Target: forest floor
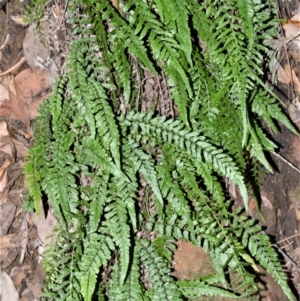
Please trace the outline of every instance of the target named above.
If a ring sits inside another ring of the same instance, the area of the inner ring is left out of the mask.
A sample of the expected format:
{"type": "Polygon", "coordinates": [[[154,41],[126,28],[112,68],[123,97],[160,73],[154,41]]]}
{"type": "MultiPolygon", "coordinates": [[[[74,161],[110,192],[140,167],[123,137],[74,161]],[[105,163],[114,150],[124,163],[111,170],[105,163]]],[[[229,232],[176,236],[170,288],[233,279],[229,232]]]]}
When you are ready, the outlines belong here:
{"type": "MultiPolygon", "coordinates": [[[[69,29],[64,24],[64,16],[65,8],[62,1],[50,1],[45,7],[44,16],[38,29],[23,23],[23,19],[28,0],[13,0],[9,1],[0,1],[0,293],[2,301],[11,300],[31,301],[39,299],[45,278],[45,274],[41,263],[42,255],[47,239],[56,223],[55,217],[48,211],[46,218],[43,213],[39,217],[24,210],[23,205],[27,191],[22,173],[27,150],[34,143],[33,126],[40,104],[49,94],[54,80],[64,69],[70,41],[69,29]]],[[[297,300],[300,300],[300,149],[300,138],[278,124],[279,134],[270,134],[279,147],[275,154],[270,154],[269,159],[273,166],[273,174],[261,171],[261,185],[259,195],[261,215],[257,213],[255,198],[250,199],[250,213],[263,227],[270,236],[281,258],[297,300]]],[[[200,249],[195,247],[190,243],[178,242],[178,248],[174,255],[174,275],[180,279],[192,279],[205,270],[211,270],[212,266],[208,255],[200,249]]],[[[276,91],[288,109],[300,89],[299,79],[300,67],[300,60],[295,54],[286,52],[285,57],[290,69],[283,66],[286,73],[290,70],[291,76],[283,75],[276,91]]],[[[256,300],[273,301],[285,300],[281,288],[261,269],[261,296],[256,300]]],[[[281,17],[288,19],[297,15],[297,6],[279,0],[281,17]]],[[[295,125],[300,131],[300,121],[296,117],[295,125]]],[[[300,34],[299,22],[292,22],[300,34]]],[[[230,300],[226,298],[209,298],[209,300],[230,300]]],[[[241,205],[239,198],[235,198],[235,205],[241,205]]]]}

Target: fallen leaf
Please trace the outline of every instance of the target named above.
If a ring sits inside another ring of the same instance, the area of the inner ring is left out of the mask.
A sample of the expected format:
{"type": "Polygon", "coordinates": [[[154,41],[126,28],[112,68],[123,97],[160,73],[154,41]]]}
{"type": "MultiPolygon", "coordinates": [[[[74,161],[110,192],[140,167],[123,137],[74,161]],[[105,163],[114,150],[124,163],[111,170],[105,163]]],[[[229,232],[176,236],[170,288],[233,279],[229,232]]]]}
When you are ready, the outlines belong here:
{"type": "Polygon", "coordinates": [[[15,77],[13,76],[11,76],[11,78],[9,86],[11,92],[15,95],[17,95],[17,93],[15,81],[15,77]]]}
{"type": "Polygon", "coordinates": [[[0,122],[0,139],[4,137],[9,135],[9,134],[6,121],[2,120],[0,122]]]}
{"type": "Polygon", "coordinates": [[[286,72],[284,68],[280,65],[279,65],[277,69],[277,75],[278,81],[284,84],[289,84],[291,81],[291,75],[286,72]]]}
{"type": "Polygon", "coordinates": [[[25,57],[22,57],[18,62],[5,71],[1,73],[0,72],[0,77],[1,77],[10,73],[15,74],[17,74],[20,68],[25,62],[26,61],[25,57]]]}
{"type": "Polygon", "coordinates": [[[289,22],[287,23],[292,23],[298,26],[299,28],[300,26],[300,14],[297,14],[295,15],[287,21],[289,22]]]}
{"type": "Polygon", "coordinates": [[[11,18],[15,23],[19,25],[26,26],[30,24],[30,19],[25,15],[17,15],[15,16],[11,16],[11,18]]]}
{"type": "Polygon", "coordinates": [[[43,70],[36,68],[28,68],[19,73],[15,78],[15,84],[17,95],[15,95],[11,90],[9,93],[9,100],[4,101],[0,107],[0,112],[1,116],[13,119],[17,119],[24,123],[28,127],[30,124],[31,114],[30,103],[39,98],[39,96],[51,88],[49,77],[50,73],[48,70],[43,70]]]}
{"type": "Polygon", "coordinates": [[[1,237],[7,234],[9,229],[10,228],[15,216],[16,210],[16,205],[9,201],[6,202],[0,206],[0,237],[1,237]]]}
{"type": "Polygon", "coordinates": [[[29,108],[29,112],[30,118],[31,120],[36,119],[39,113],[38,110],[41,103],[50,96],[51,92],[49,93],[48,93],[36,100],[31,103],[30,102],[29,108]]]}
{"type": "Polygon", "coordinates": [[[12,249],[20,247],[21,243],[20,238],[17,232],[13,234],[8,234],[1,237],[0,238],[0,250],[7,249],[12,249]]]}
{"type": "Polygon", "coordinates": [[[288,38],[293,38],[297,37],[300,33],[300,28],[296,25],[292,23],[288,23],[284,25],[283,24],[283,28],[285,32],[285,37],[288,38]]]}
{"type": "Polygon", "coordinates": [[[13,268],[11,273],[10,274],[12,280],[16,288],[17,287],[21,285],[22,285],[22,281],[25,281],[28,276],[29,272],[30,274],[31,267],[28,265],[24,265],[26,266],[19,267],[15,267],[13,268]]]}
{"type": "Polygon", "coordinates": [[[27,28],[24,40],[23,41],[23,52],[27,62],[29,66],[33,68],[38,67],[40,62],[42,66],[43,62],[46,62],[50,55],[50,50],[49,46],[43,37],[47,37],[49,29],[49,24],[49,21],[40,22],[39,29],[35,29],[33,23],[27,28]]]}
{"type": "MultiPolygon", "coordinates": [[[[13,148],[11,144],[11,141],[10,141],[7,143],[2,145],[2,148],[1,146],[0,151],[6,154],[10,157],[14,157],[13,150],[13,148]]],[[[10,140],[8,136],[7,138],[9,140],[10,140]]],[[[1,140],[0,143],[1,145],[1,140]]]]}
{"type": "Polygon", "coordinates": [[[290,65],[286,64],[284,67],[285,70],[288,75],[290,75],[291,78],[294,85],[293,84],[294,91],[298,92],[299,90],[300,92],[300,83],[298,77],[296,75],[295,71],[292,69],[291,69],[290,65]]]}
{"type": "MultiPolygon", "coordinates": [[[[11,263],[15,260],[19,253],[19,248],[14,248],[16,249],[4,249],[0,250],[0,256],[1,260],[0,261],[0,270],[5,268],[11,265],[11,263]]],[[[0,299],[1,301],[1,297],[0,299]]]]}
{"type": "MultiPolygon", "coordinates": [[[[1,179],[0,180],[0,193],[3,193],[5,190],[8,182],[8,178],[7,171],[6,168],[3,173],[3,175],[1,179]]],[[[0,203],[1,205],[1,200],[0,203]]]]}
{"type": "Polygon", "coordinates": [[[19,158],[24,158],[26,154],[27,156],[28,151],[27,147],[21,142],[17,140],[12,139],[12,141],[14,144],[17,151],[16,157],[19,158]]]}
{"type": "Polygon", "coordinates": [[[19,295],[10,277],[4,271],[0,271],[0,291],[1,301],[18,301],[19,297],[19,295]]]}
{"type": "Polygon", "coordinates": [[[297,61],[300,61],[300,53],[291,51],[290,49],[289,52],[293,58],[294,59],[297,61]]]}
{"type": "Polygon", "coordinates": [[[300,28],[296,25],[292,23],[290,23],[283,25],[283,28],[285,32],[285,37],[289,39],[293,39],[293,43],[296,47],[300,48],[300,39],[299,35],[300,33],[300,28]]]}
{"type": "Polygon", "coordinates": [[[8,100],[9,96],[9,92],[8,88],[4,86],[4,85],[0,83],[0,106],[4,100],[8,100]]]}
{"type": "Polygon", "coordinates": [[[0,181],[4,172],[11,163],[12,162],[8,159],[7,158],[1,166],[0,169],[0,181]]]}

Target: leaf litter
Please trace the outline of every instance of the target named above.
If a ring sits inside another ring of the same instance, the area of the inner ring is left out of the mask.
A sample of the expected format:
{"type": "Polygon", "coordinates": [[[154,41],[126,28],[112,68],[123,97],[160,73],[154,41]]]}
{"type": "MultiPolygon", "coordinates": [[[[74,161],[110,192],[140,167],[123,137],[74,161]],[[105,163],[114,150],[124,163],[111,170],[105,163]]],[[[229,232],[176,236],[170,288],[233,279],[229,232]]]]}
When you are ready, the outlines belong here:
{"type": "Polygon", "coordinates": [[[53,228],[57,222],[54,216],[49,211],[46,218],[42,213],[39,217],[22,209],[27,190],[22,172],[28,148],[32,146],[34,140],[33,133],[33,124],[38,114],[38,108],[42,101],[49,96],[53,82],[58,75],[64,64],[68,45],[64,39],[64,29],[57,24],[62,22],[59,9],[52,10],[52,3],[45,7],[43,31],[34,30],[32,25],[27,26],[23,21],[26,7],[29,1],[25,0],[20,3],[13,1],[3,7],[0,3],[0,25],[4,30],[0,34],[0,301],[13,301],[17,300],[28,301],[38,300],[40,298],[45,278],[45,274],[42,264],[42,254],[53,228]],[[57,36],[57,30],[61,30],[59,38],[57,36]],[[8,22],[2,23],[5,19],[8,22]]]}

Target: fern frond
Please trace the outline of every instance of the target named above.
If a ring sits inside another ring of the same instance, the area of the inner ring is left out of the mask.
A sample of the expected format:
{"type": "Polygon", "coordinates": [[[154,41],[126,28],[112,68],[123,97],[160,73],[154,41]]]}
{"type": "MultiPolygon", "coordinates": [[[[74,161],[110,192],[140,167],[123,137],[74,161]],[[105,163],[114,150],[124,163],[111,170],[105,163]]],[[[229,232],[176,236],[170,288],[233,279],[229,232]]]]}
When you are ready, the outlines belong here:
{"type": "Polygon", "coordinates": [[[85,301],[89,301],[93,299],[96,283],[99,271],[101,267],[106,265],[111,256],[111,252],[115,249],[114,245],[110,237],[96,234],[92,234],[87,240],[83,242],[83,249],[84,249],[81,261],[79,267],[80,271],[75,274],[77,279],[80,281],[81,293],[85,301]]]}
{"type": "Polygon", "coordinates": [[[278,260],[278,256],[272,247],[270,247],[271,243],[269,237],[263,234],[259,226],[254,226],[254,221],[250,220],[247,222],[243,219],[238,220],[243,226],[244,231],[242,234],[242,242],[244,246],[249,248],[250,253],[266,270],[274,279],[283,290],[290,300],[293,300],[293,294],[286,281],[287,278],[283,271],[281,266],[278,260]]]}
{"type": "Polygon", "coordinates": [[[105,210],[105,219],[106,219],[103,223],[103,227],[101,230],[102,233],[106,233],[106,235],[111,235],[114,242],[119,249],[120,255],[120,283],[123,284],[127,276],[129,264],[130,258],[129,260],[129,256],[130,246],[131,246],[129,236],[130,238],[130,229],[127,223],[127,211],[124,202],[120,202],[116,203],[112,203],[106,206],[104,212],[105,210]]]}
{"type": "Polygon", "coordinates": [[[26,163],[24,166],[24,170],[23,172],[26,176],[26,184],[30,194],[34,202],[34,207],[38,216],[40,213],[40,203],[42,194],[41,193],[40,174],[37,168],[35,152],[31,150],[30,149],[26,157],[26,163]]]}
{"type": "Polygon", "coordinates": [[[144,136],[151,136],[161,143],[165,143],[172,144],[182,151],[185,152],[193,158],[201,162],[203,161],[211,165],[211,167],[221,174],[226,175],[234,182],[238,185],[244,198],[245,204],[247,207],[247,192],[240,173],[230,157],[223,153],[222,150],[218,149],[208,142],[205,137],[201,136],[196,132],[191,132],[183,127],[185,126],[178,121],[167,120],[159,117],[155,118],[151,118],[153,114],[134,113],[130,113],[125,117],[119,118],[123,126],[130,127],[131,133],[137,133],[142,132],[144,136]]]}
{"type": "Polygon", "coordinates": [[[179,281],[178,285],[183,295],[191,299],[196,298],[202,296],[209,296],[214,297],[212,296],[225,297],[234,299],[238,299],[238,295],[237,297],[234,293],[224,290],[226,289],[219,288],[207,283],[204,281],[194,280],[196,281],[179,281]]]}
{"type": "Polygon", "coordinates": [[[112,275],[109,288],[107,294],[109,300],[122,301],[125,299],[135,301],[147,301],[151,300],[145,295],[145,290],[141,282],[141,278],[140,267],[136,252],[134,252],[134,255],[127,281],[123,284],[120,284],[120,274],[119,265],[115,264],[112,269],[112,275]]]}
{"type": "Polygon", "coordinates": [[[169,275],[168,277],[169,269],[165,262],[163,258],[157,254],[153,246],[150,245],[148,241],[144,240],[137,241],[136,249],[137,247],[137,254],[139,254],[140,261],[147,267],[151,283],[153,288],[147,292],[149,297],[153,300],[166,300],[172,298],[172,300],[183,300],[179,291],[178,293],[177,287],[173,279],[169,275]]]}

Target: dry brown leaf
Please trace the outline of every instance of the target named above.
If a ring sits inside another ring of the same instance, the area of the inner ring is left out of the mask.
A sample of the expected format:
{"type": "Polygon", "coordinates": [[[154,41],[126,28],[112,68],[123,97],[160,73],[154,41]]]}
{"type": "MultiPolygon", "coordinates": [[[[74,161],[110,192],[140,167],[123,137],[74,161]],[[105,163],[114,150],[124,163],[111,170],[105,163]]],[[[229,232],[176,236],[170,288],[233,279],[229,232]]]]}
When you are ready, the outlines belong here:
{"type": "Polygon", "coordinates": [[[12,73],[13,74],[17,74],[20,68],[25,62],[26,61],[25,57],[22,57],[18,62],[5,71],[1,73],[0,72],[0,77],[1,77],[8,74],[12,73]]]}
{"type": "Polygon", "coordinates": [[[1,237],[7,234],[10,227],[15,217],[16,209],[16,205],[9,201],[6,202],[0,206],[0,237],[1,237]]]}
{"type": "Polygon", "coordinates": [[[11,272],[10,275],[13,282],[16,288],[17,287],[21,285],[22,285],[22,281],[25,281],[28,276],[29,273],[31,269],[32,268],[28,265],[24,265],[26,266],[18,267],[14,267],[11,272]]]}
{"type": "Polygon", "coordinates": [[[299,35],[300,33],[300,28],[296,25],[292,23],[290,23],[283,25],[283,28],[285,32],[285,37],[289,39],[293,39],[293,43],[296,47],[300,48],[300,39],[299,35]]]}
{"type": "Polygon", "coordinates": [[[115,8],[118,8],[118,0],[111,0],[112,4],[115,8]]]}
{"type": "Polygon", "coordinates": [[[11,18],[15,23],[19,25],[26,26],[30,24],[30,21],[26,15],[17,15],[15,16],[11,16],[11,18]]]}
{"type": "Polygon", "coordinates": [[[21,243],[20,238],[17,232],[13,234],[8,234],[4,236],[0,237],[0,250],[7,249],[12,249],[20,247],[21,243]]]}
{"type": "Polygon", "coordinates": [[[28,150],[27,147],[24,145],[25,144],[17,140],[12,139],[12,141],[14,144],[17,152],[16,156],[19,158],[24,158],[27,153],[28,150]]]}
{"type": "Polygon", "coordinates": [[[55,19],[57,19],[59,24],[61,24],[64,17],[64,9],[63,9],[59,6],[61,5],[55,4],[52,8],[53,15],[55,19]]]}
{"type": "Polygon", "coordinates": [[[4,271],[0,271],[0,291],[1,301],[18,301],[19,299],[19,295],[11,279],[4,271]]]}
{"type": "Polygon", "coordinates": [[[14,248],[16,249],[6,249],[0,250],[0,258],[3,260],[0,260],[0,270],[3,269],[4,269],[7,267],[15,260],[19,253],[19,248],[14,248]]]}
{"type": "Polygon", "coordinates": [[[280,65],[279,65],[277,69],[277,71],[278,81],[284,84],[289,84],[291,81],[291,75],[286,72],[284,68],[280,65]]]}
{"type": "Polygon", "coordinates": [[[28,104],[31,102],[40,95],[46,91],[51,88],[51,87],[49,79],[49,71],[44,69],[32,68],[28,68],[19,73],[15,78],[16,86],[19,88],[22,93],[24,98],[26,99],[28,104]]]}
{"type": "MultiPolygon", "coordinates": [[[[0,182],[2,178],[2,176],[4,173],[4,172],[11,163],[12,162],[8,159],[7,158],[1,166],[0,169],[0,182]]],[[[1,192],[1,188],[0,189],[1,192]]],[[[1,184],[0,186],[1,187],[1,184]]]]}
{"type": "Polygon", "coordinates": [[[9,86],[10,91],[15,95],[17,95],[17,93],[15,81],[15,77],[13,76],[11,76],[11,78],[9,86]]]}
{"type": "Polygon", "coordinates": [[[31,120],[36,119],[36,118],[38,115],[38,110],[41,103],[50,96],[51,92],[49,93],[48,93],[31,103],[30,102],[29,108],[29,112],[30,118],[31,120]]]}
{"type": "MultiPolygon", "coordinates": [[[[1,179],[0,180],[0,194],[1,192],[3,197],[4,196],[6,191],[5,190],[8,182],[8,178],[7,171],[5,168],[4,173],[1,179]]],[[[0,196],[0,205],[1,203],[1,194],[0,196]]]]}
{"type": "MultiPolygon", "coordinates": [[[[10,157],[14,157],[13,149],[10,141],[7,143],[2,145],[2,148],[1,146],[0,151],[6,154],[10,157]]],[[[8,140],[10,140],[8,136],[7,139],[8,140]]],[[[0,143],[1,145],[1,140],[0,143]]]]}
{"type": "Polygon", "coordinates": [[[45,38],[48,34],[49,30],[49,24],[48,20],[43,22],[40,22],[39,29],[35,29],[33,24],[29,26],[26,30],[25,37],[23,41],[23,52],[27,62],[30,67],[34,68],[41,65],[46,62],[50,55],[50,50],[49,46],[45,40],[45,38]]]}
{"type": "Polygon", "coordinates": [[[6,121],[2,120],[0,122],[0,139],[6,136],[9,136],[9,134],[6,121]]]}
{"type": "Polygon", "coordinates": [[[295,71],[292,69],[291,69],[290,65],[286,64],[284,67],[284,68],[286,72],[286,73],[290,75],[293,82],[293,87],[296,92],[300,91],[300,83],[298,77],[296,75],[295,71]]]}
{"type": "Polygon", "coordinates": [[[8,100],[9,96],[9,92],[8,88],[4,86],[4,85],[0,83],[0,105],[1,105],[3,101],[8,100]]]}
{"type": "MultiPolygon", "coordinates": [[[[52,240],[53,242],[53,237],[51,237],[51,233],[53,233],[53,229],[57,224],[57,220],[54,215],[49,212],[46,219],[44,214],[40,214],[38,217],[36,213],[32,213],[31,216],[33,222],[37,227],[40,239],[43,244],[44,247],[48,245],[52,240]]],[[[42,206],[42,202],[40,202],[41,207],[42,206]]]]}
{"type": "Polygon", "coordinates": [[[293,58],[295,60],[299,62],[300,60],[300,53],[291,51],[290,49],[289,52],[293,58]]]}
{"type": "Polygon", "coordinates": [[[292,23],[298,26],[300,25],[300,14],[297,14],[295,15],[291,18],[290,18],[288,22],[292,23]]]}
{"type": "Polygon", "coordinates": [[[285,32],[285,37],[288,38],[296,38],[300,33],[300,29],[296,24],[290,23],[286,23],[288,24],[283,25],[283,28],[285,32]]]}
{"type": "Polygon", "coordinates": [[[23,122],[27,126],[29,126],[31,117],[31,111],[28,105],[51,87],[49,79],[50,74],[48,70],[43,70],[35,68],[29,68],[19,73],[15,78],[15,83],[17,94],[16,95],[10,91],[9,96],[9,100],[3,102],[0,108],[0,112],[1,116],[13,119],[17,119],[23,122]]]}

